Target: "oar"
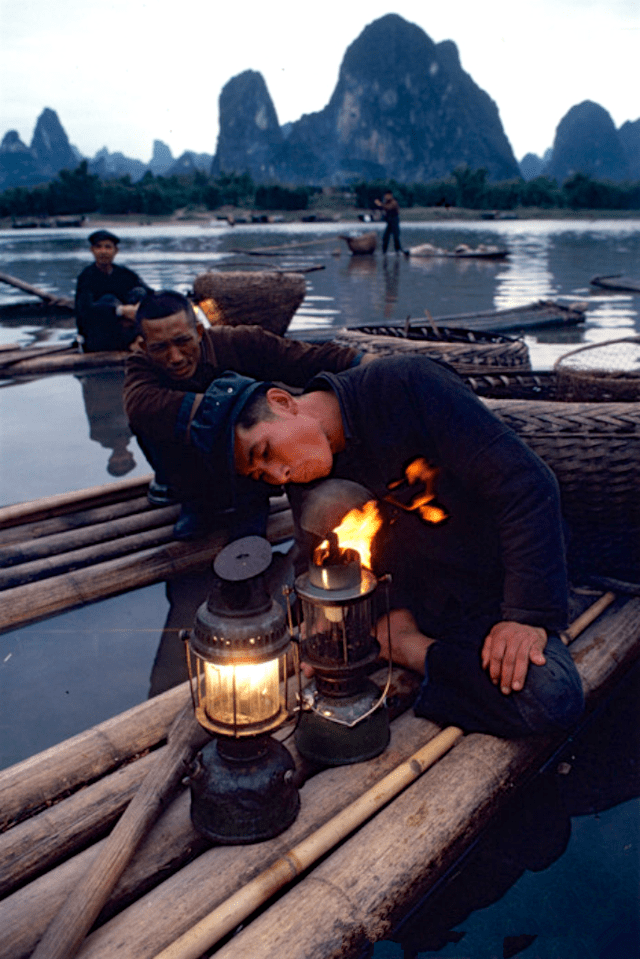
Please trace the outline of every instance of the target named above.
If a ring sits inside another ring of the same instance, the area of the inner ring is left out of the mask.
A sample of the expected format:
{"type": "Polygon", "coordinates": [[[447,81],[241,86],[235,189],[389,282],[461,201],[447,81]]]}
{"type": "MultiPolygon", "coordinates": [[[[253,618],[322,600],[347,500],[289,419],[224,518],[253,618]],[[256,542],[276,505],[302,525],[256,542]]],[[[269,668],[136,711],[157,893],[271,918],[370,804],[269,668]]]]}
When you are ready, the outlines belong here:
{"type": "Polygon", "coordinates": [[[0,281],[28,293],[37,296],[45,302],[52,305],[67,307],[73,310],[74,306],[74,301],[67,297],[58,296],[47,292],[33,285],[0,271],[0,281]]]}

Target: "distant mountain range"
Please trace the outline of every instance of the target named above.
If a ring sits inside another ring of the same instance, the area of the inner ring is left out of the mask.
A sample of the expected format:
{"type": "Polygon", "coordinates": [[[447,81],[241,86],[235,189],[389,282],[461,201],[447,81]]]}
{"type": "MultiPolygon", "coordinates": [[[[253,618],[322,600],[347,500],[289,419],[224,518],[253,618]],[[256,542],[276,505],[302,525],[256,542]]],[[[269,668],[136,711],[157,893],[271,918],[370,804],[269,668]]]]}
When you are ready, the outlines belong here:
{"type": "MultiPolygon", "coordinates": [[[[198,170],[212,174],[249,172],[256,183],[341,185],[361,179],[394,178],[401,182],[424,182],[445,178],[458,166],[486,167],[490,181],[522,177],[528,180],[544,174],[561,182],[577,171],[597,179],[640,180],[640,118],[616,128],[606,109],[588,100],[571,108],[557,126],[553,147],[541,158],[529,153],[518,164],[503,129],[496,105],[461,67],[454,42],[434,43],[421,28],[392,13],[368,25],[345,53],[335,90],[324,110],[302,116],[298,121],[281,126],[262,74],[248,70],[229,80],[219,97],[219,135],[215,155],[187,151],[175,159],[166,143],[156,139],[149,164],[103,148],[87,162],[90,170],[104,179],[129,175],[135,183],[148,171],[156,175],[190,174],[198,170]]],[[[15,130],[7,131],[0,145],[0,190],[46,182],[63,169],[74,168],[83,157],[70,143],[55,111],[45,107],[37,122],[30,146],[24,144],[15,130]]]]}

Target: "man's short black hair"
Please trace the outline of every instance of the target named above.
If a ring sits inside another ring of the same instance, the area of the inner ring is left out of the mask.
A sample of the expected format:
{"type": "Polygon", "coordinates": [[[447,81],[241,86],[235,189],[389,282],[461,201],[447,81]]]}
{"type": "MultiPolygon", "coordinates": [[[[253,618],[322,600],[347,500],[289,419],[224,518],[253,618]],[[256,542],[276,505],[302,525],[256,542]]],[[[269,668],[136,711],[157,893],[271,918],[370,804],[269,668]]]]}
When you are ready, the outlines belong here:
{"type": "Polygon", "coordinates": [[[93,246],[103,241],[110,241],[119,246],[120,240],[116,235],[105,229],[101,229],[93,232],[88,238],[89,244],[93,246]]]}
{"type": "Polygon", "coordinates": [[[143,335],[142,324],[143,320],[150,320],[161,319],[184,311],[191,325],[195,330],[196,324],[196,317],[191,302],[183,295],[175,291],[165,290],[155,293],[148,293],[141,301],[136,316],[136,331],[137,335],[143,335]]]}

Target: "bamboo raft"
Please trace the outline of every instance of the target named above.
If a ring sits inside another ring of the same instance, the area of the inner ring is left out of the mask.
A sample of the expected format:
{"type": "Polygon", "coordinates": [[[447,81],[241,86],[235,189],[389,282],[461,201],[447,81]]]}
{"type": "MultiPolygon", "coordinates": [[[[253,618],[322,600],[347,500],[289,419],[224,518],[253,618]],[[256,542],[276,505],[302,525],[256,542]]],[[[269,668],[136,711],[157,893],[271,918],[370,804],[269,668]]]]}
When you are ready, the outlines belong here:
{"type": "Polygon", "coordinates": [[[409,247],[409,255],[413,257],[446,258],[466,259],[470,258],[490,260],[501,260],[509,257],[509,251],[495,246],[482,244],[477,247],[473,248],[466,244],[461,244],[452,251],[436,247],[429,243],[409,247]]]}
{"type": "MultiPolygon", "coordinates": [[[[196,541],[184,542],[173,539],[173,526],[179,514],[179,506],[151,507],[146,495],[151,475],[136,479],[127,479],[97,487],[0,508],[0,633],[78,606],[163,581],[178,574],[207,568],[228,539],[217,532],[196,541]]],[[[267,536],[273,544],[292,537],[293,526],[286,496],[272,500],[267,536]]]]}
{"type": "MultiPolygon", "coordinates": [[[[350,959],[391,933],[398,920],[439,881],[511,797],[557,751],[562,739],[536,738],[512,741],[479,734],[464,735],[455,726],[443,730],[409,711],[417,679],[410,673],[395,669],[390,695],[392,726],[390,746],[373,761],[319,770],[305,766],[288,740],[301,780],[301,812],[292,826],[277,838],[256,845],[212,847],[194,832],[189,816],[189,795],[181,780],[192,756],[204,739],[194,720],[186,683],[0,773],[3,860],[0,959],[110,959],[117,954],[133,959],[198,959],[212,948],[217,959],[258,956],[262,959],[350,959]]],[[[627,599],[606,593],[574,622],[566,638],[581,676],[589,711],[621,679],[640,653],[640,598],[627,599]]]]}

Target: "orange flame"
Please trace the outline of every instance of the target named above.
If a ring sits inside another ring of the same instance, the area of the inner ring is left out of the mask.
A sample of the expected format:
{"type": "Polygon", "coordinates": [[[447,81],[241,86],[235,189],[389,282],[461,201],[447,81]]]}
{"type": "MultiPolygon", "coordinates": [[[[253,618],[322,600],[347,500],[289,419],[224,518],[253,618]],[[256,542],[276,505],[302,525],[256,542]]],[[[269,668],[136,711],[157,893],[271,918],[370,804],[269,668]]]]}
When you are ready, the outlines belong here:
{"type": "MultiPolygon", "coordinates": [[[[382,518],[375,500],[370,500],[365,503],[362,508],[354,508],[345,516],[340,524],[335,530],[340,548],[345,549],[349,548],[359,551],[362,565],[371,568],[371,546],[373,538],[382,525],[382,518]]],[[[320,549],[329,548],[329,544],[327,540],[320,545],[320,549]]]]}
{"type": "MultiPolygon", "coordinates": [[[[432,466],[422,457],[418,457],[405,467],[405,477],[410,486],[420,482],[424,484],[424,491],[416,494],[412,501],[405,508],[409,511],[417,511],[424,520],[430,523],[437,524],[448,518],[448,514],[439,505],[432,503],[436,495],[436,478],[439,472],[438,468],[432,466]]],[[[399,486],[403,481],[397,481],[389,485],[390,490],[399,486]]]]}

